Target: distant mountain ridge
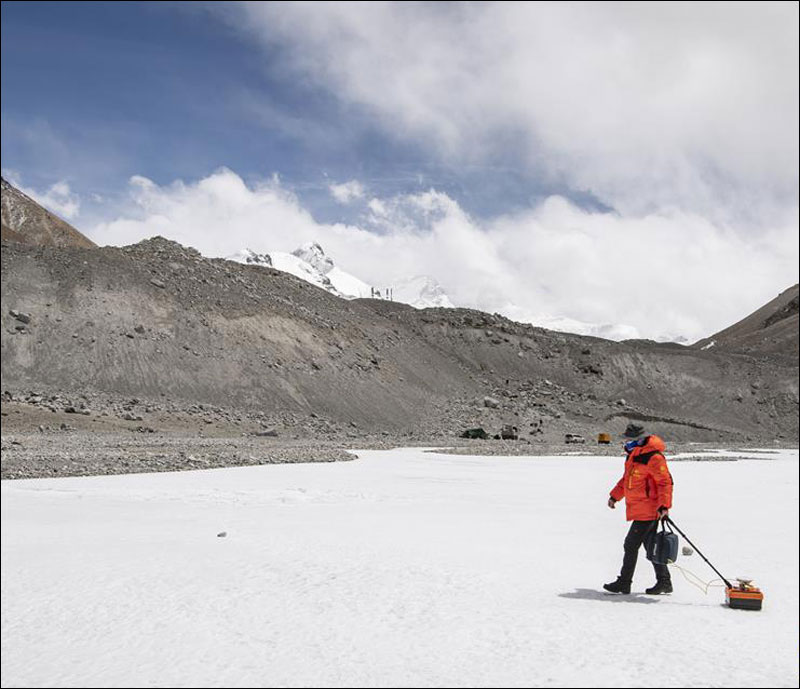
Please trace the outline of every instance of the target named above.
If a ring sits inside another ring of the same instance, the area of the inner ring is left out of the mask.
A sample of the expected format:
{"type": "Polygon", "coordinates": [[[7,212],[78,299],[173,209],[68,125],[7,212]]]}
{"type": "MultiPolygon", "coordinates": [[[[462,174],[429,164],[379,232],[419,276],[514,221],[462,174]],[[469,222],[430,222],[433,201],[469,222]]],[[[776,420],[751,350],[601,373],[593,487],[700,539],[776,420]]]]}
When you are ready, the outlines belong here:
{"type": "MultiPolygon", "coordinates": [[[[237,262],[266,266],[287,272],[345,299],[370,298],[386,299],[410,305],[418,309],[431,308],[457,308],[443,288],[432,276],[416,275],[394,282],[390,285],[373,286],[336,266],[331,257],[327,256],[319,243],[310,241],[290,253],[280,252],[258,253],[250,249],[244,249],[226,258],[237,262]]],[[[621,341],[639,338],[637,329],[630,326],[610,323],[591,323],[564,316],[555,316],[539,313],[509,303],[498,311],[513,320],[557,331],[621,341]]],[[[662,341],[686,344],[688,340],[680,336],[658,338],[662,341]]]]}
{"type": "Polygon", "coordinates": [[[431,276],[414,276],[401,281],[391,286],[375,287],[336,266],[332,258],[326,255],[320,244],[316,242],[308,242],[290,253],[280,252],[258,253],[249,249],[244,249],[226,258],[241,263],[269,267],[289,273],[319,287],[339,297],[348,299],[365,298],[390,299],[419,308],[430,308],[435,307],[454,308],[452,303],[442,287],[431,276]]]}
{"type": "MultiPolygon", "coordinates": [[[[308,242],[290,253],[282,252],[261,253],[245,248],[227,258],[245,264],[266,266],[292,274],[341,298],[375,298],[392,300],[419,308],[455,308],[455,304],[435,278],[427,275],[415,275],[383,285],[372,285],[340,268],[317,242],[308,242]]],[[[3,179],[3,195],[2,236],[4,240],[47,246],[94,247],[94,243],[70,225],[42,207],[35,201],[3,179]]],[[[625,325],[588,323],[564,316],[535,313],[510,303],[500,311],[506,316],[515,320],[554,330],[621,341],[639,336],[635,329],[625,325]]],[[[682,338],[666,338],[672,341],[685,342],[682,338]]]]}
{"type": "Polygon", "coordinates": [[[797,359],[800,340],[798,333],[800,306],[800,286],[796,284],[783,292],[766,304],[738,322],[719,332],[694,344],[691,348],[706,351],[713,349],[757,356],[774,355],[797,359]]]}
{"type": "Polygon", "coordinates": [[[67,247],[67,246],[89,248],[97,245],[67,222],[49,211],[4,179],[0,177],[0,201],[2,221],[2,238],[5,240],[42,246],[67,247]]]}
{"type": "MultiPolygon", "coordinates": [[[[348,299],[367,298],[389,299],[419,308],[455,308],[442,286],[431,276],[413,276],[390,285],[373,286],[338,267],[317,242],[309,242],[289,253],[283,252],[259,253],[246,248],[227,258],[238,263],[263,266],[292,274],[337,296],[348,299]]],[[[800,302],[797,283],[750,315],[733,325],[692,345],[688,349],[706,351],[716,348],[726,351],[757,356],[774,355],[796,360],[798,351],[798,314],[800,302]]],[[[2,178],[2,240],[39,246],[93,248],[97,246],[83,234],[2,178]]],[[[630,326],[588,323],[565,317],[536,314],[509,303],[501,312],[513,320],[552,330],[625,342],[641,340],[630,326]]],[[[684,337],[674,336],[658,340],[679,345],[687,344],[684,337]]]]}

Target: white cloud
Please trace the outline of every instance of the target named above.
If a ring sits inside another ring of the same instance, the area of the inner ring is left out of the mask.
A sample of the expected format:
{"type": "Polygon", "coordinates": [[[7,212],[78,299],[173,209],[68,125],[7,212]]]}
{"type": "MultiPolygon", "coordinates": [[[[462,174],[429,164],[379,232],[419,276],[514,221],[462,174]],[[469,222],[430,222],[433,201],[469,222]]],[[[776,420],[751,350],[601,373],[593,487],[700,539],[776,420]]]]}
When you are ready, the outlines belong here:
{"type": "Polygon", "coordinates": [[[365,192],[363,185],[358,180],[353,180],[339,184],[332,184],[328,186],[331,194],[337,202],[346,205],[355,200],[363,197],[365,192]]]}
{"type": "Polygon", "coordinates": [[[4,170],[3,173],[14,186],[38,203],[57,215],[68,220],[78,217],[80,210],[80,196],[70,190],[70,185],[65,181],[58,181],[44,191],[22,185],[18,177],[14,172],[4,170]]]}
{"type": "Polygon", "coordinates": [[[304,242],[317,241],[341,268],[376,286],[385,287],[411,275],[434,275],[456,304],[530,319],[556,328],[574,322],[611,325],[605,332],[618,336],[639,334],[653,339],[668,334],[698,339],[737,321],[797,280],[797,209],[753,241],[694,213],[674,211],[627,216],[581,210],[562,198],[553,196],[537,207],[482,223],[466,213],[454,199],[437,190],[370,201],[374,213],[366,218],[364,226],[319,223],[276,178],[250,187],[232,171],[224,168],[196,182],[160,186],[143,177],[131,178],[131,197],[137,211],[98,225],[87,233],[99,244],[127,244],[158,234],[194,247],[209,256],[226,256],[246,247],[258,251],[291,251],[304,242]]]}
{"type": "Polygon", "coordinates": [[[274,54],[276,47],[293,75],[334,95],[346,106],[359,108],[389,135],[414,144],[445,165],[490,169],[498,161],[521,162],[529,176],[551,186],[591,193],[615,212],[585,212],[559,196],[533,207],[478,223],[441,191],[369,200],[362,225],[377,232],[370,249],[357,254],[342,243],[340,259],[353,260],[352,270],[368,280],[370,269],[389,273],[419,262],[446,287],[456,303],[543,319],[552,318],[611,325],[617,333],[698,338],[731,324],[798,280],[798,3],[388,3],[243,3],[221,7],[223,16],[274,54]]]}
{"type": "Polygon", "coordinates": [[[373,222],[377,221],[380,218],[386,217],[388,212],[384,203],[380,199],[376,198],[372,198],[368,203],[368,207],[374,217],[373,222]]]}
{"type": "Polygon", "coordinates": [[[480,163],[514,149],[534,173],[592,193],[624,215],[677,210],[702,215],[747,231],[770,227],[798,202],[798,3],[496,3],[245,3],[220,10],[233,22],[272,50],[278,44],[297,75],[374,114],[387,131],[426,146],[431,153],[455,164],[480,163]]]}

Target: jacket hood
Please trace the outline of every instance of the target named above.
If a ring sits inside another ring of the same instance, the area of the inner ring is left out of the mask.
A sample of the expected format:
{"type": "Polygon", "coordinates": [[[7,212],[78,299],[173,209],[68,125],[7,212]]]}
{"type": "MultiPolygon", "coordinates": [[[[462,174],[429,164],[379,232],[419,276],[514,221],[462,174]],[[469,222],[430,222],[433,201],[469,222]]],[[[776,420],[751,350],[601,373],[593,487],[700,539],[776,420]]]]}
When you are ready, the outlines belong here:
{"type": "Polygon", "coordinates": [[[642,452],[651,452],[655,451],[662,452],[665,450],[666,446],[664,441],[658,436],[654,435],[649,435],[651,436],[647,436],[646,440],[642,448],[642,452]]]}

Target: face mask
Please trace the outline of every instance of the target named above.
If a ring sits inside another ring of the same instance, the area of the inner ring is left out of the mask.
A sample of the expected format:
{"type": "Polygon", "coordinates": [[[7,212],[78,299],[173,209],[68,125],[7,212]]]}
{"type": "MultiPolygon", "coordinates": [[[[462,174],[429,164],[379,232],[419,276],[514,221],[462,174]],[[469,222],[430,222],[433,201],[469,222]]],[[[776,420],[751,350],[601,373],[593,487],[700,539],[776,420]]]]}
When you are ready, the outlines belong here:
{"type": "Polygon", "coordinates": [[[634,448],[638,446],[639,442],[638,440],[630,440],[624,443],[624,448],[626,453],[630,453],[634,448]]]}

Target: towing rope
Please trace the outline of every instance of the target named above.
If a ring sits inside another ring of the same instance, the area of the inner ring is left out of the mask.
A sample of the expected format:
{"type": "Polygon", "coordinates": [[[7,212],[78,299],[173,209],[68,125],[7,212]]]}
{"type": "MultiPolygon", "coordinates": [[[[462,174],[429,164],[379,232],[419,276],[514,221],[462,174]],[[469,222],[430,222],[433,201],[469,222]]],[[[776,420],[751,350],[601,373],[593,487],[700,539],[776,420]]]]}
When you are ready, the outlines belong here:
{"type": "Polygon", "coordinates": [[[716,587],[725,587],[725,583],[714,583],[725,581],[721,578],[716,578],[706,582],[689,570],[682,567],[670,561],[667,565],[678,570],[682,573],[687,582],[701,590],[707,596],[709,588],[716,587]]]}

